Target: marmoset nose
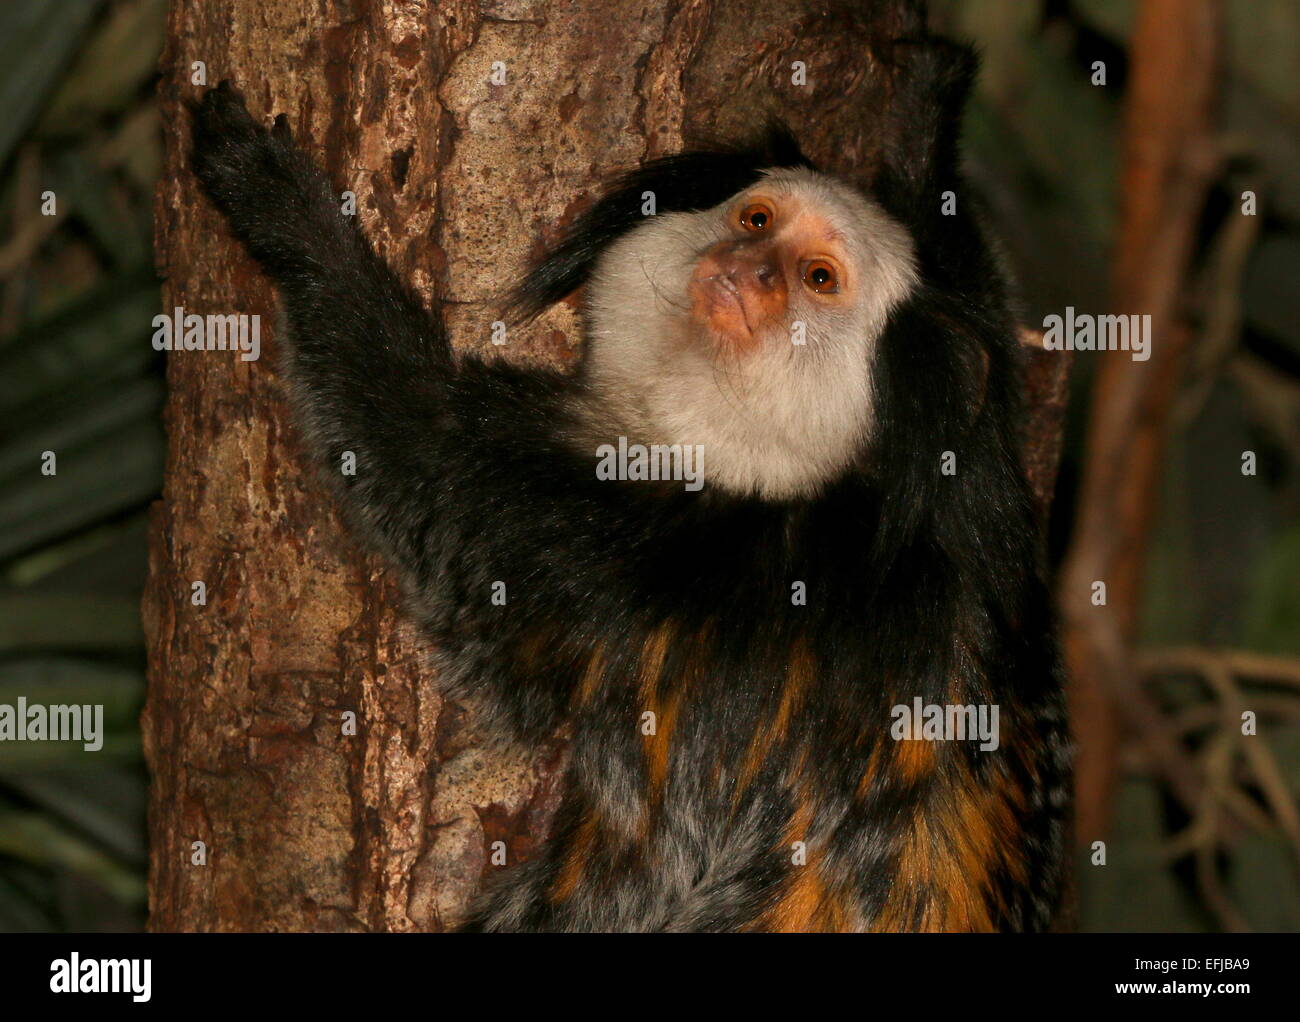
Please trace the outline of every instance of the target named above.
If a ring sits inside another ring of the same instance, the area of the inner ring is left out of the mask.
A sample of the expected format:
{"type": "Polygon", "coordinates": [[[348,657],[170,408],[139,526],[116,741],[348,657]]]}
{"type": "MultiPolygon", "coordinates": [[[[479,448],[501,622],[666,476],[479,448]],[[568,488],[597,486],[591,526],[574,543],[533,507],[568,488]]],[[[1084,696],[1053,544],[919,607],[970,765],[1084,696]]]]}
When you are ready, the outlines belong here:
{"type": "Polygon", "coordinates": [[[774,290],[780,281],[780,273],[775,260],[769,251],[756,251],[750,248],[741,248],[732,250],[720,258],[720,271],[738,287],[751,282],[766,290],[774,290]]]}
{"type": "Polygon", "coordinates": [[[715,245],[705,252],[695,269],[690,287],[693,319],[709,328],[710,336],[737,351],[748,350],[758,343],[757,338],[785,316],[788,289],[780,248],[764,239],[761,243],[728,240],[715,245]]]}
{"type": "Polygon", "coordinates": [[[755,279],[763,286],[770,289],[775,286],[777,271],[776,267],[771,263],[767,261],[763,261],[758,263],[754,266],[752,271],[755,279]]]}

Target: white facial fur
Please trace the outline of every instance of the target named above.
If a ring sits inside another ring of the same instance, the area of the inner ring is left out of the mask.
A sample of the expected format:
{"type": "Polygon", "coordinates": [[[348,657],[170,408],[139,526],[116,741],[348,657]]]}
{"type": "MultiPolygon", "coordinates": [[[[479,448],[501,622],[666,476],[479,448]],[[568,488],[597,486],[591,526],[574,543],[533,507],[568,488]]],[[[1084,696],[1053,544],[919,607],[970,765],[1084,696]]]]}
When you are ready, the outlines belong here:
{"type": "Polygon", "coordinates": [[[697,213],[674,213],[650,219],[613,243],[601,258],[586,290],[590,345],[585,357],[594,402],[588,419],[597,443],[616,443],[619,434],[643,444],[704,445],[705,485],[776,500],[811,495],[847,468],[864,444],[872,424],[872,368],[874,345],[893,309],[917,283],[912,241],[907,231],[858,191],[834,179],[802,168],[767,171],[758,183],[714,209],[697,213]],[[839,236],[847,286],[837,302],[814,293],[796,280],[789,283],[788,323],[775,324],[752,352],[734,356],[701,339],[692,318],[688,289],[694,269],[708,247],[743,234],[735,216],[751,195],[775,200],[778,210],[773,237],[779,236],[781,203],[791,199],[820,216],[839,236]],[[805,344],[793,344],[789,323],[805,323],[805,344]]]}

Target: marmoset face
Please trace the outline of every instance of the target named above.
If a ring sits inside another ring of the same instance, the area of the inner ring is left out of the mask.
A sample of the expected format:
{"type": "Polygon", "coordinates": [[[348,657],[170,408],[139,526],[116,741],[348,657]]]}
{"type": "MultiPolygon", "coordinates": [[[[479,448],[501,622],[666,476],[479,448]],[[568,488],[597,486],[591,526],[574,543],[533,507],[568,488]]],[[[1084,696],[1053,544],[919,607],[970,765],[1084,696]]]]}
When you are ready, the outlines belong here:
{"type": "Polygon", "coordinates": [[[871,369],[875,344],[893,308],[906,298],[917,280],[909,233],[866,197],[838,180],[803,168],[767,171],[759,182],[711,210],[652,218],[614,243],[600,260],[588,290],[591,348],[586,357],[594,389],[621,428],[635,431],[647,442],[703,444],[709,456],[708,480],[733,491],[780,499],[813,493],[852,461],[870,432],[872,400],[871,369]]]}

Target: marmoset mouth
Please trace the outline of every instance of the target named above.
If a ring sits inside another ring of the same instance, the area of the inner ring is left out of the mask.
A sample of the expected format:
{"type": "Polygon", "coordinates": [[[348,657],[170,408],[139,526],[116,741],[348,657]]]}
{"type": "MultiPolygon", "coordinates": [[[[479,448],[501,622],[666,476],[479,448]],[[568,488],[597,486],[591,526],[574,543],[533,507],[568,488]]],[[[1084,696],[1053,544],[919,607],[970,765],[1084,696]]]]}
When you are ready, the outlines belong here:
{"type": "Polygon", "coordinates": [[[700,325],[706,328],[708,334],[733,351],[747,350],[756,343],[755,322],[760,320],[761,314],[757,309],[751,310],[744,289],[726,274],[712,274],[695,280],[691,284],[692,300],[692,318],[700,325]]]}

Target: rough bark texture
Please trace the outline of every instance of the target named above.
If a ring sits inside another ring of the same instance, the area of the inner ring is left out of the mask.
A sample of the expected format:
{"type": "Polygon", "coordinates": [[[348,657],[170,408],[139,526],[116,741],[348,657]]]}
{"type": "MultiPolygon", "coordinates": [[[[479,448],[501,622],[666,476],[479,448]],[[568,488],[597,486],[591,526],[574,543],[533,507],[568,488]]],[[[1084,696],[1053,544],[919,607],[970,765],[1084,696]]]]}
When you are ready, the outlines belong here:
{"type": "MultiPolygon", "coordinates": [[[[489,842],[506,841],[513,862],[543,837],[563,753],[560,743],[529,763],[484,749],[473,730],[472,713],[440,699],[381,565],[359,554],[333,514],[324,489],[304,472],[264,330],[263,359],[249,364],[225,353],[174,353],[169,364],[168,457],[164,497],[154,510],[150,581],[144,605],[152,660],[143,734],[151,769],[151,925],[155,930],[439,929],[453,924],[486,867],[489,842]],[[190,604],[193,581],[207,584],[207,606],[190,604]],[[194,841],[206,842],[207,865],[190,864],[194,841]],[[359,734],[342,734],[344,712],[357,713],[359,734]]],[[[157,197],[157,248],[167,310],[257,313],[274,324],[273,292],[231,240],[185,168],[191,63],[205,61],[210,84],[229,77],[242,87],[255,114],[287,113],[298,137],[312,145],[339,185],[355,191],[364,228],[382,253],[424,296],[441,295],[457,346],[488,349],[494,297],[523,269],[530,254],[583,206],[609,174],[703,138],[744,136],[773,111],[786,118],[826,168],[868,181],[890,95],[889,70],[874,58],[881,41],[917,28],[915,5],[904,0],[838,4],[785,0],[683,0],[679,2],[498,0],[427,3],[368,0],[173,0],[162,69],[169,158],[157,197]],[[807,62],[807,86],[789,84],[794,60],[807,62]],[[507,84],[490,84],[495,60],[506,63],[507,84]]],[[[1061,401],[1064,362],[1039,359],[1035,375],[1047,417],[1027,423],[1041,493],[1050,492],[1057,431],[1047,394],[1061,401]]],[[[575,310],[561,306],[509,347],[508,358],[568,362],[577,350],[575,310]]]]}

